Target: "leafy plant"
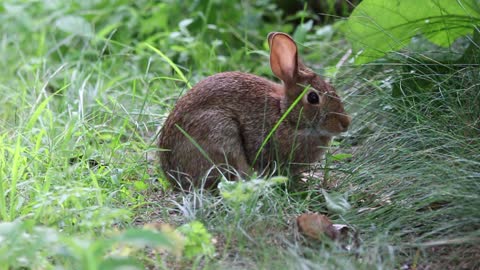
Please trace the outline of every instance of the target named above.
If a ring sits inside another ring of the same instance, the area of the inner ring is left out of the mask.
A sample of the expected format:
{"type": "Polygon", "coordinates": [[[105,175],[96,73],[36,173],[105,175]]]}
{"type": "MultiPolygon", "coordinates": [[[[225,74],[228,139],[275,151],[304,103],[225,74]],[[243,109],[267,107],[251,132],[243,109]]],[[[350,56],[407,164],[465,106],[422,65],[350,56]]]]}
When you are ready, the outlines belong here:
{"type": "Polygon", "coordinates": [[[408,45],[413,37],[422,35],[438,46],[449,47],[457,38],[473,33],[474,29],[480,24],[480,9],[479,2],[475,0],[424,0],[420,1],[414,0],[363,0],[355,9],[344,26],[344,30],[355,54],[355,63],[361,64],[373,61],[388,53],[396,51],[408,45]]]}
{"type": "Polygon", "coordinates": [[[128,269],[144,269],[143,264],[132,256],[135,250],[127,247],[133,247],[137,249],[142,249],[146,247],[159,248],[171,251],[176,249],[176,238],[167,233],[141,229],[130,229],[111,237],[94,239],[87,237],[71,237],[54,229],[35,225],[32,221],[0,222],[0,264],[7,268],[11,267],[16,268],[33,266],[49,269],[54,266],[72,269],[118,269],[118,267],[131,267],[128,269]]]}
{"type": "Polygon", "coordinates": [[[267,194],[271,191],[271,188],[277,185],[284,184],[288,181],[288,177],[277,176],[268,179],[256,178],[245,181],[228,181],[224,179],[219,183],[219,190],[221,195],[226,202],[236,208],[242,205],[248,205],[253,200],[258,199],[259,196],[267,194]]]}
{"type": "Polygon", "coordinates": [[[212,242],[212,237],[205,227],[201,222],[197,221],[192,221],[192,222],[185,224],[181,226],[177,229],[181,234],[185,236],[184,255],[186,258],[190,259],[194,258],[198,256],[207,256],[212,257],[215,251],[215,247],[212,242]]]}

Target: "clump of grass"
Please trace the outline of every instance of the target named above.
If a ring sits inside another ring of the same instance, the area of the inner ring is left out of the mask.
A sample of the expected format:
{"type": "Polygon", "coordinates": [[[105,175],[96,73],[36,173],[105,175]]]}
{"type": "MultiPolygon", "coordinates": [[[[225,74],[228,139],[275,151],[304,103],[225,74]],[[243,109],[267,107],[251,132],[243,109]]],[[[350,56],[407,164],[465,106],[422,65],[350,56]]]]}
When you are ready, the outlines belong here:
{"type": "MultiPolygon", "coordinates": [[[[353,174],[349,176],[340,188],[349,190],[352,203],[358,211],[347,216],[346,220],[352,219],[356,225],[364,228],[365,235],[376,235],[380,231],[387,232],[386,240],[396,251],[398,263],[413,263],[414,259],[418,265],[428,265],[435,257],[432,246],[449,246],[454,250],[478,241],[480,218],[478,214],[478,168],[480,159],[478,153],[480,128],[479,124],[480,102],[477,66],[468,65],[458,68],[452,65],[441,73],[430,65],[404,63],[401,69],[383,69],[391,72],[384,75],[373,75],[360,84],[357,92],[367,94],[368,100],[357,94],[357,115],[353,129],[358,131],[353,141],[362,143],[354,148],[352,167],[353,174]],[[412,84],[411,71],[416,71],[422,84],[412,84]],[[398,95],[398,86],[402,92],[398,95]],[[401,72],[408,69],[408,73],[401,72]]],[[[452,267],[456,258],[446,256],[444,262],[452,267]]],[[[468,266],[475,268],[475,263],[468,266]]]]}

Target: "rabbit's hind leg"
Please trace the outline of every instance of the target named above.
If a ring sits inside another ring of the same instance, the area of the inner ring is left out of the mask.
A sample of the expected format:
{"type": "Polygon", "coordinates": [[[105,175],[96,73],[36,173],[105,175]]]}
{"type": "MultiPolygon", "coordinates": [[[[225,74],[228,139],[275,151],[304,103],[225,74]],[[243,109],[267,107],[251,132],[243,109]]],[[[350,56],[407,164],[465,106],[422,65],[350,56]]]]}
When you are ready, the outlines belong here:
{"type": "Polygon", "coordinates": [[[248,163],[246,156],[240,129],[239,124],[234,117],[224,112],[216,111],[206,111],[198,116],[202,118],[198,123],[203,123],[200,128],[202,136],[198,136],[199,144],[204,150],[211,162],[218,166],[225,165],[231,173],[228,173],[228,178],[232,180],[243,177],[251,174],[251,169],[248,163]]]}

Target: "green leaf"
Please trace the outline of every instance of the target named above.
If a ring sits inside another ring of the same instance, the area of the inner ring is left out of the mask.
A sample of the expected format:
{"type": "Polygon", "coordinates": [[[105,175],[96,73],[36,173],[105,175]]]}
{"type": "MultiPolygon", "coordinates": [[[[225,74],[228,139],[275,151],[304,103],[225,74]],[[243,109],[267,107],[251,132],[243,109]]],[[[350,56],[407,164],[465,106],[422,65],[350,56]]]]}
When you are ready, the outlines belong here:
{"type": "Polygon", "coordinates": [[[205,227],[200,221],[194,221],[183,225],[177,229],[181,233],[185,236],[186,241],[184,251],[184,255],[188,258],[192,258],[203,255],[212,257],[215,251],[215,247],[212,242],[212,237],[205,227]]]}
{"type": "Polygon", "coordinates": [[[275,176],[273,177],[268,180],[266,181],[268,181],[275,185],[278,184],[284,184],[288,182],[288,177],[282,176],[275,176]]]}
{"type": "Polygon", "coordinates": [[[301,44],[301,43],[305,42],[307,34],[313,27],[313,20],[310,20],[305,23],[298,25],[293,35],[294,40],[299,43],[301,44]]]}
{"type": "Polygon", "coordinates": [[[330,194],[326,192],[326,191],[322,189],[322,192],[326,201],[327,207],[330,211],[341,214],[345,214],[351,207],[351,206],[347,200],[346,196],[342,194],[338,194],[334,193],[330,194]]]}
{"type": "Polygon", "coordinates": [[[152,17],[141,20],[141,25],[140,32],[144,34],[149,34],[153,33],[158,29],[164,30],[168,28],[168,21],[170,9],[170,5],[166,3],[158,3],[151,7],[152,11],[151,16],[152,17]]]}
{"type": "Polygon", "coordinates": [[[117,22],[116,23],[110,24],[106,26],[97,32],[95,39],[100,40],[106,39],[109,34],[116,29],[121,26],[121,23],[117,22]]]}
{"type": "Polygon", "coordinates": [[[353,156],[352,154],[344,153],[341,153],[337,154],[331,155],[331,159],[335,161],[341,161],[352,157],[353,156]]]}
{"type": "Polygon", "coordinates": [[[428,40],[440,46],[448,47],[458,38],[472,33],[475,26],[480,23],[480,10],[475,0],[392,0],[364,0],[357,7],[351,15],[343,28],[356,56],[355,63],[360,64],[370,62],[382,57],[387,53],[398,50],[408,45],[413,37],[420,34],[424,35],[428,40]]]}
{"type": "Polygon", "coordinates": [[[138,191],[143,191],[147,190],[148,186],[145,182],[141,181],[135,181],[134,184],[135,189],[138,191]]]}

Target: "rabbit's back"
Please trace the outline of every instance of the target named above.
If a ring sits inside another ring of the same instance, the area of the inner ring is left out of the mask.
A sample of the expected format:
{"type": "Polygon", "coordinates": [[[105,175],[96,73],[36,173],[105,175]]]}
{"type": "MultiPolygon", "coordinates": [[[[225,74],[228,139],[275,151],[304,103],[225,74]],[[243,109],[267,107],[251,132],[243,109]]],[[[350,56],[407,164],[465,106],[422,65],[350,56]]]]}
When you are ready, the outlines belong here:
{"type": "Polygon", "coordinates": [[[237,105],[244,105],[250,108],[254,105],[261,105],[266,101],[270,101],[270,99],[281,96],[282,86],[275,83],[264,78],[251,74],[239,72],[223,72],[208,77],[198,83],[180,99],[176,105],[176,109],[181,107],[181,111],[193,111],[212,106],[219,106],[227,110],[236,111],[245,107],[237,105]]]}

